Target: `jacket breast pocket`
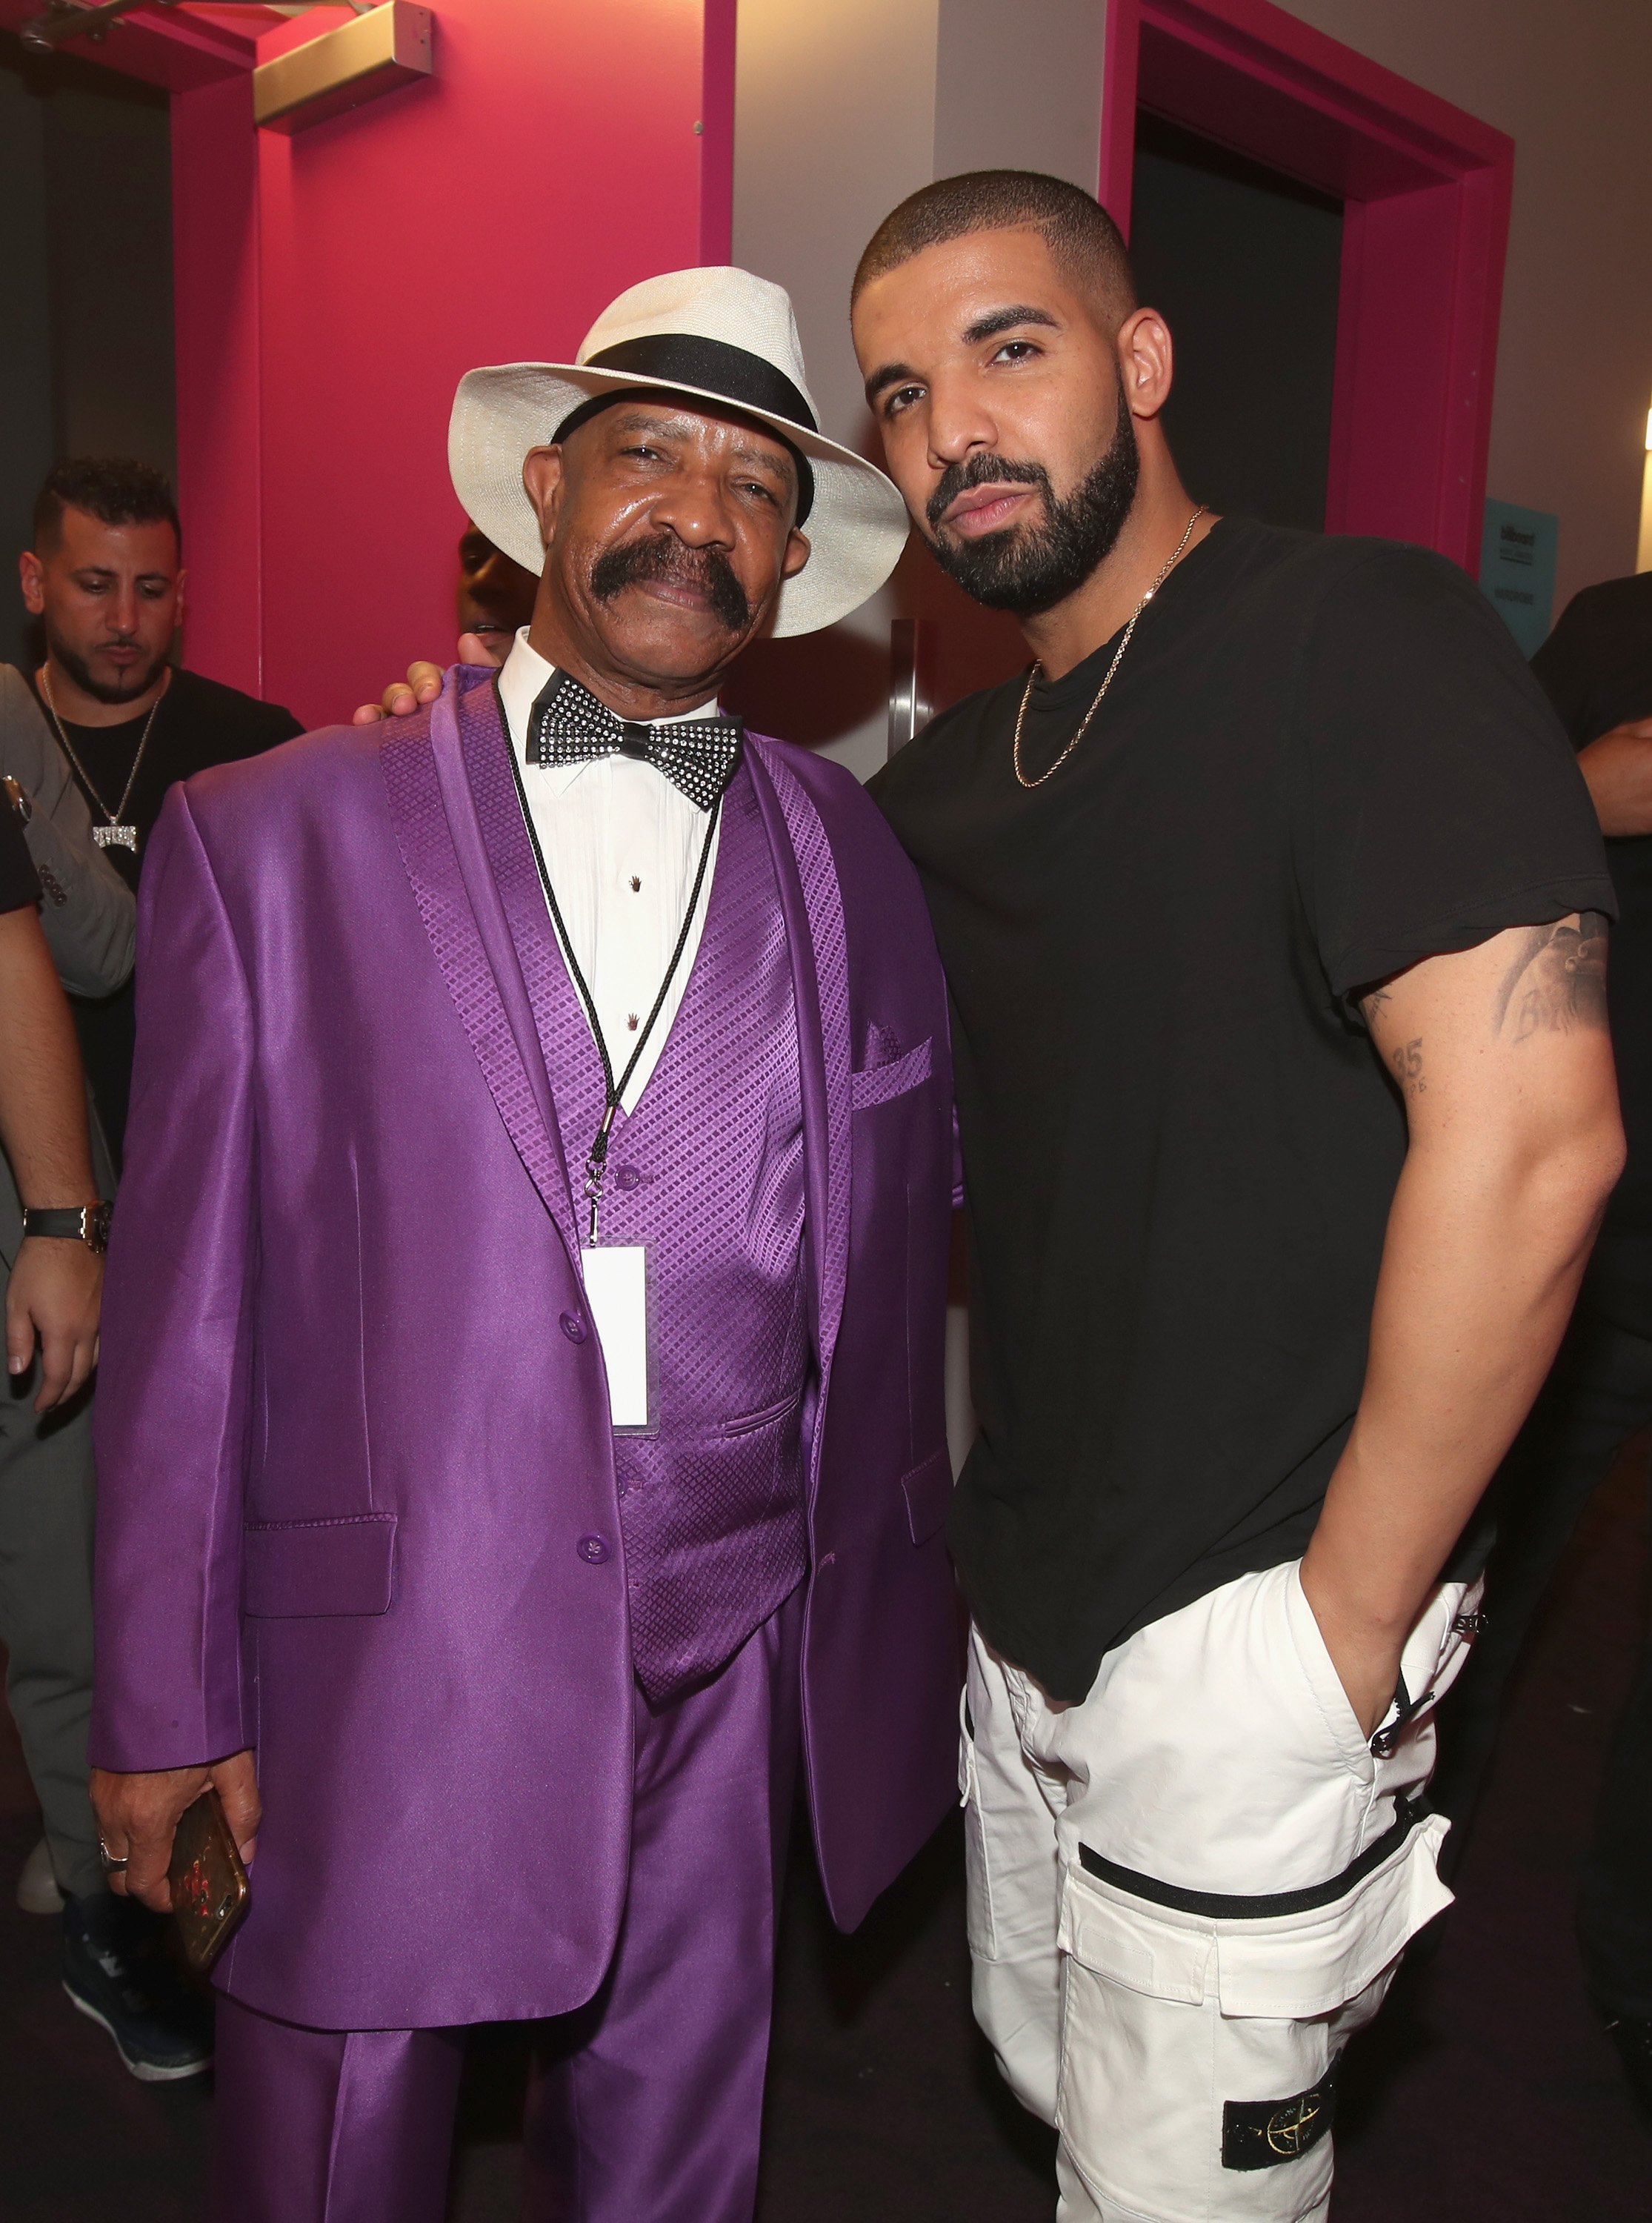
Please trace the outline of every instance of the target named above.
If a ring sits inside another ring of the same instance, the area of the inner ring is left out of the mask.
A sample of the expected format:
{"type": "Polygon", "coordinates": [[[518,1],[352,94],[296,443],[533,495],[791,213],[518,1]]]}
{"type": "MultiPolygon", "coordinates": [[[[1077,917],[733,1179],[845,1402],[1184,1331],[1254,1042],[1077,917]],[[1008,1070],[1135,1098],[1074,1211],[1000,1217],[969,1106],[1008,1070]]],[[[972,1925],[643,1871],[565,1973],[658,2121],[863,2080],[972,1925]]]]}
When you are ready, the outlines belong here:
{"type": "Polygon", "coordinates": [[[248,1616],[267,1618],[380,1615],[389,1610],[393,1591],[396,1516],[386,1512],[338,1518],[248,1525],[243,1536],[243,1603],[248,1616]]]}
{"type": "Polygon", "coordinates": [[[851,1105],[857,1112],[885,1103],[915,1088],[930,1077],[933,1069],[932,1037],[926,1040],[900,1057],[854,1072],[851,1077],[851,1105]]]}

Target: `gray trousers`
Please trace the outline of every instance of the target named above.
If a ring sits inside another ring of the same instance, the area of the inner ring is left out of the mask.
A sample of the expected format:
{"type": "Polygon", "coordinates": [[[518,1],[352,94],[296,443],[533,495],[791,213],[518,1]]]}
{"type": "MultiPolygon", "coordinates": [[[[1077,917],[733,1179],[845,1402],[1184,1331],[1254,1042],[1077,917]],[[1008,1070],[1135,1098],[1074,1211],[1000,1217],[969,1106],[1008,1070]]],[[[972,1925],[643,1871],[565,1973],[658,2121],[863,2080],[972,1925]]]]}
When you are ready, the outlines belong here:
{"type": "Polygon", "coordinates": [[[38,1384],[37,1371],[16,1382],[0,1379],[0,1640],[9,1656],[6,1693],[44,1819],[53,1864],[60,1887],[79,1898],[105,1890],[88,1792],[87,1736],[92,1682],[91,1561],[95,1491],[90,1393],[84,1391],[66,1414],[38,1418],[31,1408],[38,1384]]]}

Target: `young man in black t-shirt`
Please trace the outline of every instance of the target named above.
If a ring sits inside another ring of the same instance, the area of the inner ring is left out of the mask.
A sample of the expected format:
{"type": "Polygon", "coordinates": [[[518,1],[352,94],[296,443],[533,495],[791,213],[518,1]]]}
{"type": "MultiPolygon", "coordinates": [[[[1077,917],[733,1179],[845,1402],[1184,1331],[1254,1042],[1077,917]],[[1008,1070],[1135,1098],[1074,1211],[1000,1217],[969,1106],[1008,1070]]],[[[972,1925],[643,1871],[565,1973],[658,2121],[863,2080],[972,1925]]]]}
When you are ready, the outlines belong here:
{"type": "Polygon", "coordinates": [[[1164,321],[1137,304],[1119,235],[1090,197],[1057,180],[1002,172],[941,182],[902,204],[872,241],[856,280],[855,337],[891,471],[942,565],[981,601],[1019,613],[1033,671],[944,714],[881,775],[873,790],[923,876],[949,980],[972,1263],[973,1386],[982,1431],[960,1479],[949,1533],[974,1613],[964,1760],[976,2006],[1012,2087],[1058,2129],[1064,2219],[1305,2219],[1326,2213],[1338,2056],[1376,2009],[1408,1936],[1448,1899],[1435,1869],[1444,1823],[1424,1810],[1435,1708],[1477,1626],[1475,1506],[1551,1363],[1622,1149],[1605,1003],[1605,917],[1615,904],[1587,795],[1550,711],[1496,616],[1460,571],[1419,550],[1211,518],[1181,487],[1159,422],[1172,368],[1164,321]]]}
{"type": "MultiPolygon", "coordinates": [[[[25,603],[43,622],[47,654],[30,683],[91,810],[96,837],[132,888],[137,885],[146,845],[171,784],[212,765],[254,755],[303,731],[289,711],[167,663],[184,606],[180,529],[170,488],[153,469],[123,459],[80,458],[59,464],[48,475],[35,505],[33,547],[19,561],[25,603]]],[[[75,1003],[77,1026],[95,1102],[117,1168],[122,1146],[135,1035],[134,986],[131,982],[110,998],[75,1003]]]]}

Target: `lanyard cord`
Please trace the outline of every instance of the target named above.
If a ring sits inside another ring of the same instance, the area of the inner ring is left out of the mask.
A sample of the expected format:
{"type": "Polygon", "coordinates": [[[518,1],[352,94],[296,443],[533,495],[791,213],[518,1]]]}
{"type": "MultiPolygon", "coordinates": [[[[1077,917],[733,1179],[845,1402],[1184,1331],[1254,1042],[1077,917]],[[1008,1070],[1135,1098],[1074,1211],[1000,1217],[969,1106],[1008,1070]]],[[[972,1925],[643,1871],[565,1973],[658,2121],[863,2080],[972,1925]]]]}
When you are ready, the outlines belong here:
{"type": "Polygon", "coordinates": [[[694,883],[673,951],[653,1004],[618,1083],[591,989],[580,966],[555,893],[512,743],[509,748],[512,771],[541,883],[570,975],[580,995],[601,1061],[605,1086],[605,1111],[587,1159],[585,1192],[590,1206],[589,1245],[596,1246],[599,1208],[603,1193],[606,1155],[613,1122],[622,1098],[663,1006],[682,956],[704,883],[721,809],[720,797],[710,813],[694,883]]]}

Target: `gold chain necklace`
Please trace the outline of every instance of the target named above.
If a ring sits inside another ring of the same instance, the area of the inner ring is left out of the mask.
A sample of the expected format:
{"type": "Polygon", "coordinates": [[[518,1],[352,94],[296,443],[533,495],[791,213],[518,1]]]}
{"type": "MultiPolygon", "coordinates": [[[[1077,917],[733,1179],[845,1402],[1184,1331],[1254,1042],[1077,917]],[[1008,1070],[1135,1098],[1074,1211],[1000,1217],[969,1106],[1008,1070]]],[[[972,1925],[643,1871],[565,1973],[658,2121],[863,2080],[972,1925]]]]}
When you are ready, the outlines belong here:
{"type": "Polygon", "coordinates": [[[1079,726],[1052,765],[1043,774],[1030,779],[1022,770],[1021,748],[1023,722],[1033,688],[1042,675],[1042,665],[1035,662],[1031,669],[1016,718],[1012,750],[1014,774],[1022,789],[1030,790],[1042,785],[1061,767],[1083,738],[1105,697],[1141,615],[1184,554],[1199,518],[1207,513],[1203,504],[1195,510],[1177,547],[1138,603],[1126,627],[1100,688],[1079,726]]]}
{"type": "Polygon", "coordinates": [[[100,847],[125,847],[136,855],[138,847],[137,828],[129,823],[122,823],[145,754],[154,721],[170,681],[163,684],[148,715],[126,784],[116,809],[110,810],[87,774],[71,744],[52,696],[47,666],[42,664],[38,675],[41,696],[48,711],[57,739],[83,787],[105,818],[105,825],[92,828],[93,840],[100,847]]]}

